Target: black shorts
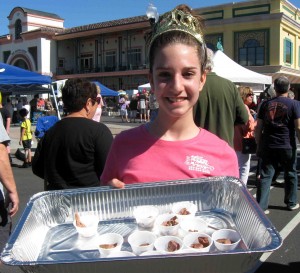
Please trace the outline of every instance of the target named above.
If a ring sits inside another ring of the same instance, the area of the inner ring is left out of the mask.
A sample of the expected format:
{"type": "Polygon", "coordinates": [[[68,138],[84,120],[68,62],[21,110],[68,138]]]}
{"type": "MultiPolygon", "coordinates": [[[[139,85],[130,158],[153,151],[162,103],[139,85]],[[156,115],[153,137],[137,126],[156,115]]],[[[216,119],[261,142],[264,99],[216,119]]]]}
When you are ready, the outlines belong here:
{"type": "Polygon", "coordinates": [[[28,139],[30,140],[26,140],[22,141],[23,147],[25,149],[31,149],[32,145],[31,146],[32,139],[28,139]]]}

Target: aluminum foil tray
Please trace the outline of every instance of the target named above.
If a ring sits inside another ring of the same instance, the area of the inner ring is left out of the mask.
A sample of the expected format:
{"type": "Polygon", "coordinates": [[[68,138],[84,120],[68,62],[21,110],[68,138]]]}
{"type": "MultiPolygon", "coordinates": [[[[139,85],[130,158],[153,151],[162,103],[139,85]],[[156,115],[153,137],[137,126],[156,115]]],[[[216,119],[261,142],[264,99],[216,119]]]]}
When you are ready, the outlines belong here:
{"type": "Polygon", "coordinates": [[[41,192],[31,197],[1,256],[2,262],[8,265],[20,267],[24,272],[33,273],[72,273],[77,272],[94,273],[98,272],[159,273],[228,272],[247,272],[254,268],[257,261],[264,252],[272,252],[281,246],[282,240],[279,234],[260,208],[250,193],[240,180],[230,177],[214,177],[208,178],[128,185],[125,189],[118,190],[107,187],[77,189],[72,190],[41,192]],[[196,253],[110,258],[101,258],[98,250],[95,246],[95,237],[83,238],[78,235],[73,225],[73,219],[75,212],[85,212],[92,213],[99,218],[98,233],[117,232],[123,235],[124,239],[123,251],[130,248],[127,241],[128,235],[138,228],[133,215],[133,208],[142,205],[156,205],[162,213],[170,210],[172,203],[181,201],[190,201],[197,205],[197,217],[202,217],[212,225],[219,228],[226,227],[235,229],[240,233],[242,240],[240,245],[234,250],[223,252],[213,250],[207,253],[196,253]]]}

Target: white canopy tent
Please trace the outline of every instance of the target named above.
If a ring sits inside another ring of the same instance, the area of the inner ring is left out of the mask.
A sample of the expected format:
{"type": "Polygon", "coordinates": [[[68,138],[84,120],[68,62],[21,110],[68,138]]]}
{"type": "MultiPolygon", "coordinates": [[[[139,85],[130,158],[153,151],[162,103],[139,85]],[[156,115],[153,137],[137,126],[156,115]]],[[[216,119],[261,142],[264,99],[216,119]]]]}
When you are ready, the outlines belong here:
{"type": "Polygon", "coordinates": [[[140,92],[145,89],[149,91],[151,90],[151,88],[150,83],[148,83],[138,86],[138,91],[140,92]]]}
{"type": "Polygon", "coordinates": [[[216,74],[222,77],[230,80],[235,83],[240,83],[268,85],[272,85],[272,77],[268,76],[249,70],[235,62],[221,51],[218,50],[215,54],[213,60],[214,65],[213,70],[216,74]]]}

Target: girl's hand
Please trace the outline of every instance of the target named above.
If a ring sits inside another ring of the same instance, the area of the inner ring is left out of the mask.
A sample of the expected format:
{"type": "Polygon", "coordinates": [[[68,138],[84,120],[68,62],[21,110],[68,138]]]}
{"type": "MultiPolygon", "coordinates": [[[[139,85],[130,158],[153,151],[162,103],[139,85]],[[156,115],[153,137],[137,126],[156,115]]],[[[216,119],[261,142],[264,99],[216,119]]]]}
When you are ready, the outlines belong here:
{"type": "Polygon", "coordinates": [[[123,189],[125,187],[125,183],[115,178],[113,179],[112,180],[108,182],[108,185],[112,186],[114,188],[123,189]]]}

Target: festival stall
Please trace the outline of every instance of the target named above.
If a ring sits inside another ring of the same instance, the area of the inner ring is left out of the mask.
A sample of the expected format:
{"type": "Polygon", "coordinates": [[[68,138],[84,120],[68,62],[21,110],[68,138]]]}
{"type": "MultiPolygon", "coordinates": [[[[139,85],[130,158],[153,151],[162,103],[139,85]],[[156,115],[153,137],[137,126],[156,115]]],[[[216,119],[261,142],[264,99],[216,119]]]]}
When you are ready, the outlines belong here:
{"type": "MultiPolygon", "coordinates": [[[[55,93],[53,88],[51,84],[52,81],[50,76],[46,76],[17,67],[0,62],[0,89],[3,94],[16,95],[32,95],[46,93],[52,93],[55,104],[55,108],[58,109],[55,93]]],[[[58,118],[60,118],[59,111],[57,111],[58,118]]]]}
{"type": "Polygon", "coordinates": [[[100,87],[101,93],[100,93],[102,97],[115,97],[119,96],[119,93],[118,92],[111,89],[110,89],[99,82],[98,81],[94,81],[92,82],[96,84],[96,85],[100,87]]]}
{"type": "Polygon", "coordinates": [[[272,85],[272,77],[257,73],[246,68],[240,65],[234,61],[221,51],[219,50],[214,54],[213,63],[213,72],[222,77],[230,80],[235,83],[240,84],[247,84],[268,85],[272,85]]]}

